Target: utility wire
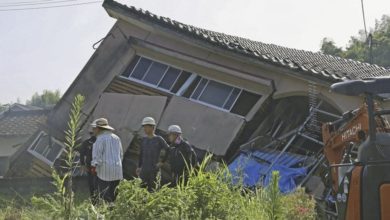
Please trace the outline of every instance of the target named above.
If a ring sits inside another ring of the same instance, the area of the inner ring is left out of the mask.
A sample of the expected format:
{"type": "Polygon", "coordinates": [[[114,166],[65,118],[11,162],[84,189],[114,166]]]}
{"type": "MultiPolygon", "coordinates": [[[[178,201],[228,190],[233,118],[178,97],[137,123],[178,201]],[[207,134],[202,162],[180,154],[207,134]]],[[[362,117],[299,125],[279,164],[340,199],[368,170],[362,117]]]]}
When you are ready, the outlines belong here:
{"type": "Polygon", "coordinates": [[[40,1],[34,2],[22,3],[20,2],[16,3],[12,3],[4,4],[0,3],[0,7],[16,7],[21,6],[38,5],[48,5],[52,4],[68,2],[73,2],[78,1],[80,0],[65,0],[49,1],[45,0],[47,1],[40,1]]]}
{"type": "Polygon", "coordinates": [[[366,37],[366,40],[368,38],[367,27],[366,26],[366,22],[365,13],[363,0],[361,0],[362,13],[363,19],[364,28],[366,37]]]}
{"type": "Polygon", "coordinates": [[[4,2],[0,4],[24,4],[38,2],[49,2],[54,0],[39,0],[37,1],[25,1],[17,2],[19,1],[14,2],[16,1],[10,2],[4,2]]]}
{"type": "Polygon", "coordinates": [[[56,8],[67,7],[83,5],[93,4],[97,3],[101,3],[103,1],[89,1],[91,2],[86,2],[70,4],[57,5],[53,6],[49,6],[35,7],[19,8],[1,9],[0,10],[1,11],[23,11],[30,10],[47,9],[56,8]]]}

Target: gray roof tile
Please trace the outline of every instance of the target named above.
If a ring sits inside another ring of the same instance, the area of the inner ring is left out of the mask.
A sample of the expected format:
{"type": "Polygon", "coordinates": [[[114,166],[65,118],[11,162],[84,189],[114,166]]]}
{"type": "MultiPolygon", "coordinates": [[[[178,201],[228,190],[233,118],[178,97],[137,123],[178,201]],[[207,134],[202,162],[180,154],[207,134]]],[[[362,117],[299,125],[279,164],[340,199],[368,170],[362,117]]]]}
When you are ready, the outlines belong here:
{"type": "Polygon", "coordinates": [[[352,79],[359,79],[386,76],[390,76],[390,70],[379,66],[324,54],[317,52],[312,52],[284,47],[260,42],[236,36],[229,35],[196,27],[179,22],[166,17],[158,16],[150,12],[130,6],[123,5],[112,0],[105,0],[103,6],[107,8],[123,10],[127,15],[146,23],[156,24],[165,29],[182,34],[182,35],[193,38],[207,44],[215,46],[245,56],[254,58],[264,62],[299,71],[306,75],[307,74],[328,81],[339,81],[343,78],[352,79]]]}

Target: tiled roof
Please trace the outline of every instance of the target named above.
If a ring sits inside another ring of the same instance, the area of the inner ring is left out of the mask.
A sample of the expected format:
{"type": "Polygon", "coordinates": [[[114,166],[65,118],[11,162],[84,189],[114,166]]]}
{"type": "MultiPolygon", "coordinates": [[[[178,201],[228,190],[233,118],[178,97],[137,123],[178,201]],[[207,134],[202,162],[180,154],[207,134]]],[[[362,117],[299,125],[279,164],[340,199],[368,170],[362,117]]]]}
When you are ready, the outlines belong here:
{"type": "Polygon", "coordinates": [[[11,111],[4,113],[0,119],[0,136],[14,136],[31,135],[38,129],[39,125],[45,122],[46,120],[47,111],[39,110],[30,110],[28,111],[11,111]]]}
{"type": "Polygon", "coordinates": [[[351,79],[358,79],[385,76],[390,76],[390,70],[379,66],[343,58],[323,54],[319,52],[312,52],[284,47],[260,42],[240,37],[224,34],[196,27],[179,22],[166,17],[159,16],[147,11],[130,6],[123,5],[112,0],[105,0],[102,6],[108,9],[115,9],[120,11],[128,16],[132,17],[140,21],[152,24],[200,41],[207,44],[243,55],[257,59],[264,62],[298,71],[300,73],[305,74],[328,81],[339,81],[344,78],[351,79]]]}
{"type": "Polygon", "coordinates": [[[21,111],[36,110],[42,110],[42,108],[34,106],[29,105],[25,105],[17,103],[13,104],[8,108],[12,111],[21,111]]]}

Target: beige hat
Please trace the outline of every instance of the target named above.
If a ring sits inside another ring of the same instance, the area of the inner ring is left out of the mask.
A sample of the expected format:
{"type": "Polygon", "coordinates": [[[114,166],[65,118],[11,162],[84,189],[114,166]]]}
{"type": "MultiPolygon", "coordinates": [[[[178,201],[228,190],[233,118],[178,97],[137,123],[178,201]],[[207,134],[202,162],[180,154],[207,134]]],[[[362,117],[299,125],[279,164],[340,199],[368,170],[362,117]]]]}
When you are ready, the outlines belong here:
{"type": "Polygon", "coordinates": [[[94,128],[98,127],[101,128],[109,130],[114,130],[114,128],[110,126],[109,127],[108,120],[105,118],[101,118],[94,120],[92,124],[90,125],[94,128]]]}

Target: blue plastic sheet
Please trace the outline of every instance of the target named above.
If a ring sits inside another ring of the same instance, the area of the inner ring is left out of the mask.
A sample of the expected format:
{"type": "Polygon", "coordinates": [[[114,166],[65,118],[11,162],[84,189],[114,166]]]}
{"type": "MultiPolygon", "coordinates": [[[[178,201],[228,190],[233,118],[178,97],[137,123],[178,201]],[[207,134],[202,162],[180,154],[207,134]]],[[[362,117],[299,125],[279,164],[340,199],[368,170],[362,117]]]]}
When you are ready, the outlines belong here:
{"type": "Polygon", "coordinates": [[[242,182],[245,187],[266,186],[269,184],[273,171],[279,171],[280,178],[279,183],[279,187],[282,193],[287,193],[295,190],[297,186],[295,180],[300,177],[307,175],[307,167],[296,167],[297,164],[303,161],[305,157],[297,155],[293,155],[288,153],[284,153],[273,166],[271,170],[268,171],[271,164],[276,158],[279,153],[275,152],[272,153],[259,151],[253,151],[251,152],[242,152],[228,167],[233,177],[233,183],[236,184],[242,182]]]}

